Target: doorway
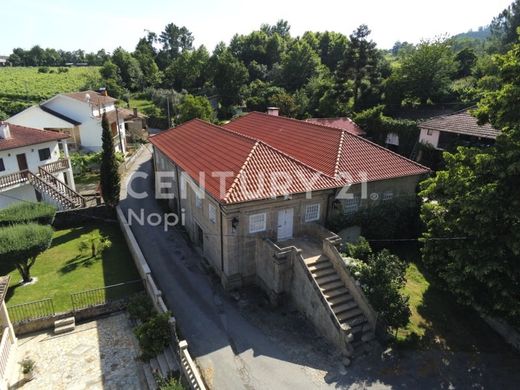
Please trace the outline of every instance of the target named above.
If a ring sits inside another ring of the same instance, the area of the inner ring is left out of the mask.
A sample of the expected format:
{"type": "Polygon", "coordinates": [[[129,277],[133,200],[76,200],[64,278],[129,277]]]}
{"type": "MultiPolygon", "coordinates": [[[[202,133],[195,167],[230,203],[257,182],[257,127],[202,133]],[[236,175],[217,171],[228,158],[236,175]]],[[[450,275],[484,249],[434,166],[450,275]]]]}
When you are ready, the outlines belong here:
{"type": "Polygon", "coordinates": [[[23,154],[17,154],[16,156],[19,169],[19,171],[23,171],[28,169],[27,159],[25,153],[21,153],[23,154]]]}
{"type": "Polygon", "coordinates": [[[277,241],[281,241],[293,238],[293,221],[294,211],[293,207],[288,209],[279,210],[278,215],[277,241]]]}

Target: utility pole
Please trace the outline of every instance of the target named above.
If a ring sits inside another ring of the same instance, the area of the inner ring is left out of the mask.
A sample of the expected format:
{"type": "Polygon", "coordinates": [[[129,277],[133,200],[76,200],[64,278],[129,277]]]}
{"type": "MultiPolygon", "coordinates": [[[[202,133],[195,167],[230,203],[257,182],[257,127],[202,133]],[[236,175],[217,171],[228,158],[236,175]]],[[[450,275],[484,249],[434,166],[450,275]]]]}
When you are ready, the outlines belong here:
{"type": "Polygon", "coordinates": [[[170,111],[169,99],[168,95],[166,99],[167,101],[167,112],[168,128],[172,127],[171,126],[171,122],[170,111]]]}
{"type": "Polygon", "coordinates": [[[123,142],[121,133],[119,123],[119,119],[118,110],[117,106],[115,106],[116,116],[116,125],[119,138],[120,145],[120,149],[123,154],[124,154],[123,149],[123,142]]]}

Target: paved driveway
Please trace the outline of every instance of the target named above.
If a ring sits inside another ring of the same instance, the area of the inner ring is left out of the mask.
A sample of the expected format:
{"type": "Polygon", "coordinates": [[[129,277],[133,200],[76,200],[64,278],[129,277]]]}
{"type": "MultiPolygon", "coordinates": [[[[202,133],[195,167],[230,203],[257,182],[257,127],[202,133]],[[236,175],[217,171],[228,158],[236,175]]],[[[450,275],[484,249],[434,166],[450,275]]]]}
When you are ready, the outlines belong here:
{"type": "MultiPolygon", "coordinates": [[[[213,389],[285,389],[360,388],[514,388],[520,381],[520,360],[504,360],[501,356],[447,353],[438,351],[410,352],[401,355],[375,354],[370,358],[357,362],[345,372],[340,370],[338,358],[299,315],[284,308],[273,311],[267,308],[258,296],[245,294],[239,301],[222,291],[218,282],[201,267],[199,255],[188,244],[181,230],[172,230],[164,234],[162,226],[141,226],[134,224],[132,229],[137,239],[169,306],[177,319],[183,337],[187,340],[205,379],[213,389]]],[[[132,208],[138,215],[142,207],[144,214],[164,212],[154,199],[151,176],[148,180],[136,179],[133,184],[134,191],[148,191],[149,197],[142,199],[122,196],[121,208],[126,213],[132,208]]],[[[135,169],[151,174],[150,154],[146,152],[136,162],[135,169]]]]}

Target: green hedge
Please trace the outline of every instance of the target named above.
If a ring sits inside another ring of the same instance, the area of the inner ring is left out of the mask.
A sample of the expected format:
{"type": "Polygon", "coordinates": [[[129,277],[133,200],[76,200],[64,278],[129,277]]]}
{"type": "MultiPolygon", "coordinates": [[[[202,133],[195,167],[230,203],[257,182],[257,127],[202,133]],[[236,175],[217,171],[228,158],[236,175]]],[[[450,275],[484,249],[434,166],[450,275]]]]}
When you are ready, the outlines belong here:
{"type": "Polygon", "coordinates": [[[29,224],[23,224],[0,228],[0,256],[2,260],[17,262],[21,259],[29,259],[34,257],[48,248],[52,240],[53,234],[53,230],[49,225],[29,224]]]}
{"type": "Polygon", "coordinates": [[[21,203],[16,203],[4,209],[0,210],[0,226],[4,226],[22,223],[27,223],[32,222],[44,225],[50,225],[53,223],[56,212],[56,208],[54,206],[44,203],[39,203],[19,202],[21,203]]]}

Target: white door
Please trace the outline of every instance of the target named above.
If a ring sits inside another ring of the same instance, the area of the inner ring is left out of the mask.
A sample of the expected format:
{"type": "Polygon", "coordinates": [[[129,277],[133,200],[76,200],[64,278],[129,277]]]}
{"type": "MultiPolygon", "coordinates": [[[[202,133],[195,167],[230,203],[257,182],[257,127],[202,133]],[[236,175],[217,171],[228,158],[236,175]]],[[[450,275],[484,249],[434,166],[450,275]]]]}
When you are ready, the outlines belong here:
{"type": "Polygon", "coordinates": [[[280,210],[278,213],[278,223],[277,236],[277,240],[280,241],[289,239],[293,237],[293,217],[294,211],[293,207],[288,209],[280,210]]]}

